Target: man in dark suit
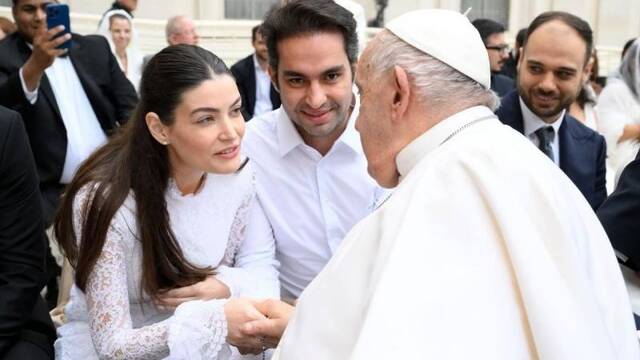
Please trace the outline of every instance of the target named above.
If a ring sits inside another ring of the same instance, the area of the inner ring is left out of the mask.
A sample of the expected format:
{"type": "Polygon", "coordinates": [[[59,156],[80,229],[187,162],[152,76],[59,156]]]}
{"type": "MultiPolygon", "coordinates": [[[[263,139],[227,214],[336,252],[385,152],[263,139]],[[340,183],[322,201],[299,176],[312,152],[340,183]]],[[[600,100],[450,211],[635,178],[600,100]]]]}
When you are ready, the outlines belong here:
{"type": "Polygon", "coordinates": [[[252,29],[252,45],[255,49],[255,53],[239,61],[230,68],[235,78],[242,99],[243,107],[243,115],[246,121],[263,113],[277,109],[281,104],[279,94],[271,82],[268,72],[268,57],[266,43],[258,25],[252,29]]]}
{"type": "MultiPolygon", "coordinates": [[[[80,163],[96,148],[106,141],[106,137],[121,123],[126,121],[137,100],[135,90],[120,69],[105,39],[100,36],[88,36],[72,35],[69,53],[56,47],[68,39],[70,35],[53,38],[61,31],[60,27],[47,30],[45,8],[53,0],[14,0],[12,10],[18,31],[0,42],[0,104],[19,112],[22,116],[34,156],[40,181],[45,227],[51,223],[64,185],[70,181],[80,163]]],[[[50,304],[55,301],[55,279],[51,279],[49,286],[53,291],[47,293],[50,304]]]]}
{"type": "Polygon", "coordinates": [[[37,175],[32,155],[22,121],[19,114],[6,108],[0,106],[0,215],[0,284],[0,359],[52,359],[55,331],[44,302],[40,296],[40,292],[45,282],[45,257],[46,243],[37,175]]]}
{"type": "MultiPolygon", "coordinates": [[[[105,39],[99,36],[72,35],[72,46],[68,55],[60,58],[65,52],[56,48],[62,38],[51,40],[55,31],[43,32],[42,27],[46,30],[46,14],[44,9],[52,0],[15,0],[12,8],[18,31],[0,42],[0,104],[20,112],[23,117],[36,162],[44,203],[45,223],[50,224],[63,186],[60,181],[65,163],[68,143],[77,139],[70,139],[69,126],[72,120],[84,121],[88,119],[64,119],[65,112],[60,103],[75,94],[55,92],[68,89],[58,84],[77,76],[81,88],[72,88],[85,97],[68,106],[73,109],[87,110],[96,116],[98,128],[107,135],[120,124],[127,120],[137,100],[135,91],[119,68],[105,39]],[[70,60],[72,67],[53,68],[59,60],[65,61],[70,60]],[[27,97],[25,91],[37,92],[34,104],[27,97]],[[49,78],[59,69],[65,76],[56,76],[55,81],[49,78]],[[84,99],[88,100],[89,109],[82,109],[84,99]]],[[[73,111],[67,113],[72,116],[73,111]]]]}
{"type": "Polygon", "coordinates": [[[519,62],[518,88],[507,94],[502,100],[502,104],[496,113],[502,122],[512,127],[525,135],[564,171],[582,193],[593,208],[597,209],[606,197],[605,163],[606,147],[604,138],[569,115],[566,109],[576,98],[589,73],[589,58],[593,44],[591,27],[585,21],[573,15],[562,12],[548,12],[540,15],[531,23],[519,62]]]}
{"type": "Polygon", "coordinates": [[[495,21],[488,19],[475,19],[472,23],[478,31],[487,51],[489,57],[491,72],[491,89],[499,95],[497,96],[503,96],[510,91],[515,88],[514,80],[500,73],[506,60],[509,58],[509,47],[505,40],[505,29],[503,25],[495,21]]]}
{"type": "Polygon", "coordinates": [[[623,170],[615,190],[600,207],[597,211],[597,215],[606,231],[613,246],[619,252],[619,257],[626,266],[638,272],[640,271],[640,152],[635,159],[623,170]]]}
{"type": "MultiPolygon", "coordinates": [[[[596,212],[610,240],[620,262],[636,273],[628,276],[636,276],[640,270],[640,151],[635,160],[626,166],[621,175],[615,190],[605,201],[596,212]]],[[[640,330],[640,317],[635,314],[636,328],[640,330]]]]}

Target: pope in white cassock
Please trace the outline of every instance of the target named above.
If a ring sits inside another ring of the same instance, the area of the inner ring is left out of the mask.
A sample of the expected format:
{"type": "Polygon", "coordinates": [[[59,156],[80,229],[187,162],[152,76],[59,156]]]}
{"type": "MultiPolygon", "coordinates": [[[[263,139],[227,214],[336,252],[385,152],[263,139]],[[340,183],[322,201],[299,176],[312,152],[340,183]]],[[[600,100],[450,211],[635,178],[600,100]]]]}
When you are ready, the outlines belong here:
{"type": "Polygon", "coordinates": [[[358,65],[356,82],[361,92],[361,108],[357,123],[371,175],[384,187],[398,187],[388,200],[351,230],[334,257],[301,296],[274,357],[281,360],[460,359],[640,359],[630,306],[616,259],[604,231],[583,196],[561,170],[523,136],[500,122],[493,114],[497,99],[490,89],[489,59],[478,33],[463,15],[447,10],[419,10],[398,17],[368,45],[358,65]]]}

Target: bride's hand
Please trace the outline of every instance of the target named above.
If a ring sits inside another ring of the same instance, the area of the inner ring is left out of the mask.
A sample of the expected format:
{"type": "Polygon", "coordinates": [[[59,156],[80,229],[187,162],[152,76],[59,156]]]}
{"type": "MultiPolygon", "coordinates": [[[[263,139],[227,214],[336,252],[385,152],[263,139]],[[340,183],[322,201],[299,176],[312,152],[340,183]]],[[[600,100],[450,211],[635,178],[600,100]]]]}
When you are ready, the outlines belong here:
{"type": "Polygon", "coordinates": [[[197,300],[202,300],[221,299],[230,297],[230,289],[213,275],[210,275],[204,280],[189,286],[169,290],[160,294],[159,299],[156,303],[157,307],[163,310],[174,310],[181,304],[188,301],[197,300]]]}

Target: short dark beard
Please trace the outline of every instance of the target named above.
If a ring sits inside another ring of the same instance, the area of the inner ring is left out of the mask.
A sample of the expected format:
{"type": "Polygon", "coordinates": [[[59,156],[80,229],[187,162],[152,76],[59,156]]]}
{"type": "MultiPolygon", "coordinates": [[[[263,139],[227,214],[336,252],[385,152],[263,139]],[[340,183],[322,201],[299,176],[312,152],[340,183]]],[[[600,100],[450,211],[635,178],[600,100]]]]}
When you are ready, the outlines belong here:
{"type": "Polygon", "coordinates": [[[517,85],[519,94],[526,106],[536,115],[546,122],[548,119],[556,117],[564,110],[567,109],[574,102],[577,95],[572,96],[564,98],[560,94],[560,101],[556,107],[552,110],[553,114],[548,114],[542,113],[535,108],[532,103],[531,98],[531,93],[526,92],[521,85],[519,80],[517,85]]]}

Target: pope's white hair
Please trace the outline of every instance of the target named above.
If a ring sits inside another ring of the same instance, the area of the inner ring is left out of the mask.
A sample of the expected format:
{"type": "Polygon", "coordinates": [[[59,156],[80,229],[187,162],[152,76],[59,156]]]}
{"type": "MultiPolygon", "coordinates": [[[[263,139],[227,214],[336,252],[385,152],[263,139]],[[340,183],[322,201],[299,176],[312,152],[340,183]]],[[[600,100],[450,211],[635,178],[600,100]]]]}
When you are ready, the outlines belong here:
{"type": "Polygon", "coordinates": [[[396,65],[404,69],[407,73],[412,87],[417,90],[421,100],[426,101],[433,106],[452,106],[469,107],[477,105],[483,105],[495,110],[499,105],[499,99],[493,91],[485,88],[479,83],[439,60],[419,50],[405,42],[386,29],[379,33],[368,51],[370,70],[369,74],[373,74],[374,79],[390,70],[396,65]]]}

